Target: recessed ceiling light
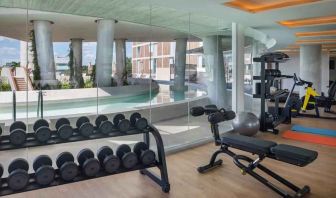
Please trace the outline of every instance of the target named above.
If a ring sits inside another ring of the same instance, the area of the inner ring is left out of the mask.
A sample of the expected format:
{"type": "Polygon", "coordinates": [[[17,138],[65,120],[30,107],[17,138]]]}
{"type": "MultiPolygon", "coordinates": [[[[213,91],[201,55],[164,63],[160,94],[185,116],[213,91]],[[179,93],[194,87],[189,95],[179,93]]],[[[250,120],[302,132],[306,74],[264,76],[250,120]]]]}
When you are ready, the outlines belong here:
{"type": "Polygon", "coordinates": [[[336,30],[327,30],[329,31],[324,31],[308,32],[300,32],[296,33],[296,36],[299,37],[308,37],[323,36],[336,36],[336,30]]]}
{"type": "Polygon", "coordinates": [[[324,17],[319,17],[302,19],[290,20],[283,21],[279,21],[278,23],[284,26],[286,26],[290,28],[306,26],[314,26],[330,24],[336,24],[336,16],[326,16],[324,17]]]}
{"type": "Polygon", "coordinates": [[[318,39],[314,40],[300,40],[296,41],[296,44],[321,44],[332,43],[336,43],[336,39],[318,39]]]}
{"type": "Polygon", "coordinates": [[[249,12],[254,13],[270,10],[286,7],[300,5],[314,2],[321,1],[322,0],[232,0],[223,4],[226,6],[231,7],[249,12]]]}

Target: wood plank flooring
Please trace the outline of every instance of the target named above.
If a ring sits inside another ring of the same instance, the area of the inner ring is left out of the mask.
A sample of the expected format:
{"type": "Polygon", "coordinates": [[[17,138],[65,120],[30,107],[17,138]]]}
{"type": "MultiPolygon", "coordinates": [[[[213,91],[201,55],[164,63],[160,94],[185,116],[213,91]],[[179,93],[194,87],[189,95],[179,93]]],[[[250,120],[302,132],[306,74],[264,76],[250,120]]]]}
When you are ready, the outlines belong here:
{"type": "MultiPolygon", "coordinates": [[[[222,155],[221,157],[224,161],[223,166],[212,171],[206,174],[200,174],[195,170],[199,166],[207,163],[211,155],[217,148],[212,143],[167,156],[171,191],[169,194],[163,193],[160,188],[153,181],[137,172],[122,174],[65,185],[13,195],[8,197],[15,198],[52,197],[77,198],[90,198],[97,197],[101,198],[108,197],[143,198],[147,197],[152,198],[169,197],[183,198],[224,197],[233,198],[238,197],[261,198],[280,197],[249,175],[244,176],[240,174],[240,170],[232,163],[232,158],[222,155]]],[[[299,186],[310,185],[312,192],[306,197],[325,197],[327,198],[336,197],[336,148],[284,139],[279,135],[259,133],[258,136],[260,138],[298,146],[318,151],[319,153],[318,159],[308,166],[303,168],[291,165],[278,161],[267,159],[262,163],[299,186]]],[[[303,124],[307,126],[336,129],[336,121],[332,120],[325,120],[309,118],[298,118],[293,121],[294,124],[303,124]]],[[[289,129],[289,125],[284,125],[280,127],[281,131],[289,129]]]]}

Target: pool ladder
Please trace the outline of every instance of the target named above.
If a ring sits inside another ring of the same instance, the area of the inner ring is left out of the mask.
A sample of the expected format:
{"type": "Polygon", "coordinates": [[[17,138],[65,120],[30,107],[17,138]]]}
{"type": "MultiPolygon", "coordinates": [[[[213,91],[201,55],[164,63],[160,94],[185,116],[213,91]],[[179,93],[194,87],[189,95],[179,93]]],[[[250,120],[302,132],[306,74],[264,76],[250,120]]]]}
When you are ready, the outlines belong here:
{"type": "MultiPolygon", "coordinates": [[[[43,118],[43,94],[42,90],[39,90],[38,93],[38,100],[37,113],[37,117],[43,118]]],[[[12,91],[13,95],[13,99],[11,100],[13,100],[12,104],[13,104],[12,110],[13,120],[16,121],[16,110],[17,112],[16,103],[16,91],[14,90],[12,91]]]]}

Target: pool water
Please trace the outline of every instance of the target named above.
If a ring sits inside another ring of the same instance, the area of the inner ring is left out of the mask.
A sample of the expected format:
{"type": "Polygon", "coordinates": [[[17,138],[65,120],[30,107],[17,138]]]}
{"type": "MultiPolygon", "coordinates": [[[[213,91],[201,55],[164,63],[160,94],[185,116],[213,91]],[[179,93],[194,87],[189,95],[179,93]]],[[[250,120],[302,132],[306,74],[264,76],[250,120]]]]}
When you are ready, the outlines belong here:
{"type": "MultiPolygon", "coordinates": [[[[66,116],[80,114],[100,114],[118,112],[129,110],[136,108],[159,104],[174,102],[188,99],[202,96],[207,94],[206,92],[200,89],[190,86],[188,90],[183,92],[178,92],[170,90],[170,86],[168,85],[160,84],[160,89],[158,93],[153,93],[150,97],[150,93],[143,95],[139,95],[130,97],[116,98],[112,98],[107,97],[90,100],[82,101],[78,100],[71,102],[62,102],[51,104],[45,104],[43,108],[43,113],[44,117],[51,117],[66,116]]],[[[28,108],[24,106],[18,106],[17,109],[16,116],[18,119],[23,118],[37,118],[37,105],[29,105],[28,108]]],[[[0,108],[0,120],[8,120],[13,118],[12,107],[0,108]]]]}

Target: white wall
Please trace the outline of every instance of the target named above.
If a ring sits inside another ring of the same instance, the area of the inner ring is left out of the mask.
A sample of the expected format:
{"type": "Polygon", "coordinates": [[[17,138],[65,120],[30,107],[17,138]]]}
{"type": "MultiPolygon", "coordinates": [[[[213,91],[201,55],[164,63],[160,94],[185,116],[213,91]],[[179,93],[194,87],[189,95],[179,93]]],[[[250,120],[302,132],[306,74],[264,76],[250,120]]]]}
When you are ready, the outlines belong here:
{"type": "MultiPolygon", "coordinates": [[[[327,93],[328,91],[329,80],[329,76],[330,76],[330,80],[336,80],[336,70],[332,70],[332,73],[329,74],[329,55],[326,51],[322,53],[321,66],[321,70],[322,68],[321,75],[321,88],[322,92],[327,93]],[[331,78],[333,77],[334,79],[331,78]]],[[[296,53],[292,54],[287,54],[292,58],[288,61],[284,63],[280,63],[280,69],[283,75],[293,75],[295,72],[298,77],[300,76],[300,57],[299,53],[296,53]]],[[[285,79],[283,80],[282,81],[282,88],[285,89],[291,89],[291,88],[293,84],[293,80],[291,79],[285,79]]],[[[295,92],[299,92],[299,88],[297,86],[294,91],[295,92]]],[[[302,79],[305,80],[309,81],[309,79],[302,79]]],[[[336,62],[336,57],[335,60],[336,62]]]]}
{"type": "MultiPolygon", "coordinates": [[[[287,54],[290,56],[290,60],[286,62],[280,64],[279,68],[283,75],[293,75],[295,72],[298,77],[300,74],[300,57],[298,53],[294,53],[296,54],[287,54]]],[[[282,88],[290,90],[292,87],[294,82],[293,79],[285,79],[283,80],[282,81],[282,88]]],[[[297,86],[294,91],[298,93],[299,92],[299,88],[297,86]]]]}

